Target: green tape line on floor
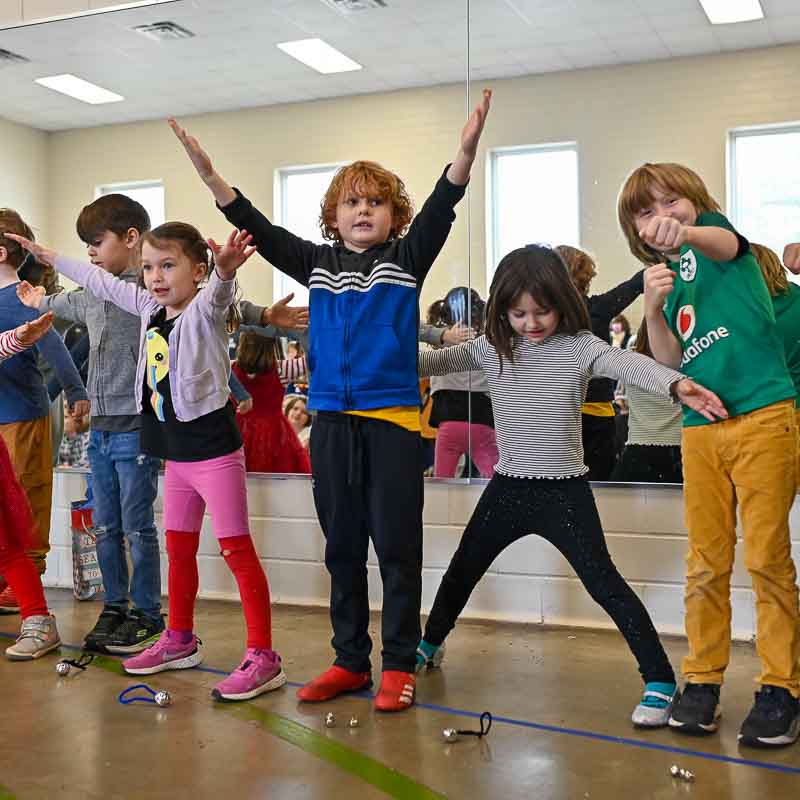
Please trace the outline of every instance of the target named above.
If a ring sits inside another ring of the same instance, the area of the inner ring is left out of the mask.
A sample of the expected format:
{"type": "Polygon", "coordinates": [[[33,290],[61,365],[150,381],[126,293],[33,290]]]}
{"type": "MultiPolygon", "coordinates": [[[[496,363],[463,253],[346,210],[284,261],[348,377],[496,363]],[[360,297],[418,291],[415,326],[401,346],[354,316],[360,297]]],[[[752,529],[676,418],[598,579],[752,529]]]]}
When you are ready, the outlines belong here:
{"type": "Polygon", "coordinates": [[[16,800],[15,795],[9,790],[4,786],[0,785],[0,800],[16,800]]]}
{"type": "MultiPolygon", "coordinates": [[[[334,740],[323,736],[311,729],[279,715],[248,704],[223,704],[215,703],[214,708],[247,721],[255,721],[268,732],[297,747],[361,779],[397,800],[444,800],[444,796],[370,757],[349,748],[334,740]]],[[[91,665],[127,677],[120,662],[97,654],[91,665]]],[[[0,800],[5,798],[0,793],[0,800]]]]}
{"type": "Polygon", "coordinates": [[[332,739],[323,736],[313,730],[286,718],[251,705],[218,704],[216,708],[248,721],[256,721],[267,731],[313,755],[328,762],[376,787],[390,796],[402,800],[442,800],[444,796],[370,757],[351,749],[332,739]]]}

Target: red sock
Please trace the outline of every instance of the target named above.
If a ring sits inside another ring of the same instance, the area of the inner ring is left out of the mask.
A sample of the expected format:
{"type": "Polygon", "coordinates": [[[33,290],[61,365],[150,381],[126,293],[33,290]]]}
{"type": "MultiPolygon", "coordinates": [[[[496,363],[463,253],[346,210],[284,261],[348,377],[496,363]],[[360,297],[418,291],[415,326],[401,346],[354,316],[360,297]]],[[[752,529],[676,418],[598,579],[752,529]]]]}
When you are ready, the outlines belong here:
{"type": "Polygon", "coordinates": [[[244,535],[233,537],[226,537],[220,541],[221,553],[237,581],[247,628],[247,648],[271,649],[271,615],[269,590],[266,576],[259,560],[250,535],[244,535]]]}
{"type": "Polygon", "coordinates": [[[168,624],[170,630],[186,633],[191,633],[193,629],[193,612],[199,585],[197,554],[200,536],[200,532],[184,532],[167,530],[166,541],[169,565],[168,578],[169,611],[168,624]]]}
{"type": "Polygon", "coordinates": [[[37,615],[48,615],[49,612],[40,577],[33,563],[23,549],[13,546],[5,548],[0,548],[0,572],[17,598],[20,608],[20,614],[22,619],[37,615]]]}

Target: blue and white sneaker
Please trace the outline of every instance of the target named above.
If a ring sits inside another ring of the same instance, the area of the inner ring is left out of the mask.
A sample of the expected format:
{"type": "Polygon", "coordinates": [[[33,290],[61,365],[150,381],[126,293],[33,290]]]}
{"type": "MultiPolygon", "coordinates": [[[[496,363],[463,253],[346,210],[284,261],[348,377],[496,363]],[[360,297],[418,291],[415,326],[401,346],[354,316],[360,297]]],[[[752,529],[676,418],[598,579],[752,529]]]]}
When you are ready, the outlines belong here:
{"type": "Polygon", "coordinates": [[[657,728],[667,726],[674,706],[680,698],[680,692],[676,684],[670,683],[651,682],[646,684],[642,698],[633,711],[631,719],[634,726],[640,728],[657,728]]]}
{"type": "Polygon", "coordinates": [[[439,646],[431,645],[423,639],[417,649],[416,656],[415,672],[418,673],[425,669],[439,668],[445,656],[446,646],[444,642],[439,646]]]}

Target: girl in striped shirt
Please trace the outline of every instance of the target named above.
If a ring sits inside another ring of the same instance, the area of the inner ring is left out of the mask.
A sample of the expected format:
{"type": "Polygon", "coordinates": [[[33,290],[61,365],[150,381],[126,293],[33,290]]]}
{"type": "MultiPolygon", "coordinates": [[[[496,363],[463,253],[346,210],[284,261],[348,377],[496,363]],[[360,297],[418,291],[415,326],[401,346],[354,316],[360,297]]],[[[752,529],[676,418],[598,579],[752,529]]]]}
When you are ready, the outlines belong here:
{"type": "Polygon", "coordinates": [[[674,673],[644,605],[616,569],[609,554],[584,464],[581,436],[581,408],[589,379],[602,375],[683,402],[710,419],[727,415],[718,397],[700,385],[642,355],[614,348],[591,333],[587,307],[570,279],[562,258],[548,247],[533,245],[509,253],[498,266],[488,299],[486,333],[471,342],[419,354],[421,375],[440,375],[456,371],[483,370],[490,387],[500,458],[440,585],[417,655],[417,669],[441,663],[444,642],[476,585],[497,556],[515,540],[536,532],[558,547],[594,600],[611,616],[637,660],[645,684],[644,695],[632,714],[633,725],[652,728],[666,725],[678,693],[674,673]]]}
{"type": "MultiPolygon", "coordinates": [[[[16,476],[5,444],[0,438],[0,576],[0,583],[10,586],[19,603],[19,611],[22,618],[21,630],[17,641],[4,652],[10,660],[33,660],[57,648],[60,643],[55,618],[49,611],[39,575],[26,550],[30,543],[34,520],[26,494],[16,476]]],[[[10,358],[34,345],[51,327],[53,315],[48,313],[38,319],[0,334],[0,361],[10,358]]]]}

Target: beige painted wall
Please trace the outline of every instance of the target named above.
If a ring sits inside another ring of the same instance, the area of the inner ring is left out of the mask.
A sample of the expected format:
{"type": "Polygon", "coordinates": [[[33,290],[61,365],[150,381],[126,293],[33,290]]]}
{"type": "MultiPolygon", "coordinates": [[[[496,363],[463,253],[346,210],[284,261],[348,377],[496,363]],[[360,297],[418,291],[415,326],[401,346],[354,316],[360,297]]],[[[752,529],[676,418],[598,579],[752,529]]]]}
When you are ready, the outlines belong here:
{"type": "MultiPolygon", "coordinates": [[[[596,254],[600,270],[594,289],[605,290],[637,269],[616,226],[615,197],[628,171],[646,160],[674,160],[688,164],[704,177],[713,195],[725,205],[726,133],[732,127],[800,119],[800,45],[494,81],[495,99],[482,148],[576,140],[580,149],[581,230],[584,246],[596,254]]],[[[240,186],[266,214],[272,214],[273,174],[276,167],[346,160],[363,157],[379,160],[403,176],[419,206],[445,163],[454,155],[465,111],[464,87],[454,85],[199,116],[185,121],[215,157],[220,173],[240,186]]],[[[82,251],[74,236],[74,218],[82,205],[91,200],[96,184],[162,178],[166,184],[167,216],[193,222],[209,235],[222,235],[227,228],[164,123],[143,123],[52,134],[50,153],[52,241],[55,246],[76,255],[82,251]]],[[[453,285],[465,281],[470,260],[473,286],[485,289],[485,170],[481,151],[471,187],[471,254],[467,248],[467,204],[460,206],[458,222],[426,286],[422,304],[429,303],[453,285]]],[[[271,301],[271,274],[262,263],[248,265],[242,275],[246,296],[271,301]]],[[[547,191],[547,187],[531,187],[531,191],[547,191]]],[[[481,86],[473,86],[475,99],[481,86]]]]}
{"type": "Polygon", "coordinates": [[[51,234],[48,225],[48,211],[50,191],[48,169],[49,164],[48,149],[49,134],[41,131],[0,118],[0,175],[2,179],[0,186],[0,206],[15,208],[32,227],[37,237],[44,239],[51,234]]]}

